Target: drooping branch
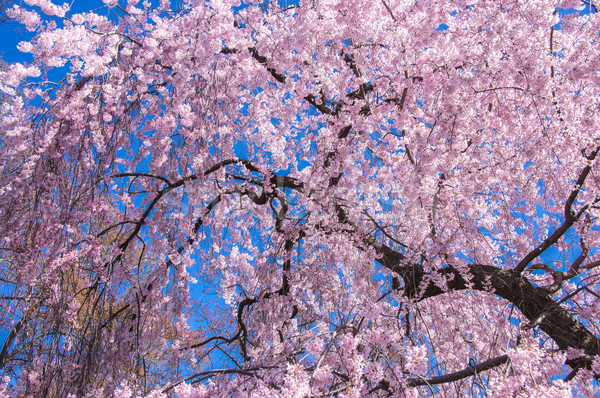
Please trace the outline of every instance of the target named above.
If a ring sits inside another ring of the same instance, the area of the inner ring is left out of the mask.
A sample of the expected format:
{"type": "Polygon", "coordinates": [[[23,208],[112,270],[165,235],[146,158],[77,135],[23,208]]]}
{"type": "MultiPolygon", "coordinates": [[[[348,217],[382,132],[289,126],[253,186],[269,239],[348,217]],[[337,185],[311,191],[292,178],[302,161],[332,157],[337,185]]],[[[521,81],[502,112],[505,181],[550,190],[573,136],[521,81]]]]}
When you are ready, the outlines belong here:
{"type": "MultiPolygon", "coordinates": [[[[247,330],[243,318],[244,308],[258,302],[258,299],[249,298],[242,301],[238,306],[237,318],[239,329],[233,339],[239,340],[243,356],[247,358],[246,351],[247,330]]],[[[158,193],[148,206],[141,219],[136,225],[142,225],[152,209],[167,192],[183,185],[188,182],[198,180],[199,176],[194,174],[182,178],[175,182],[169,182],[167,186],[158,193]]],[[[248,171],[262,174],[256,166],[246,159],[234,158],[220,161],[203,172],[205,177],[227,166],[239,164],[245,167],[248,171]]],[[[268,183],[277,188],[289,188],[301,191],[304,184],[291,177],[278,175],[274,173],[269,173],[268,183]]],[[[264,190],[265,184],[259,181],[253,181],[264,189],[260,196],[250,190],[243,190],[237,189],[233,191],[247,197],[254,203],[258,205],[266,205],[268,197],[277,196],[276,191],[268,196],[264,190]]],[[[193,232],[197,233],[202,225],[205,215],[220,203],[222,194],[211,201],[194,224],[193,232]]],[[[289,259],[284,266],[283,286],[275,294],[287,294],[289,287],[285,273],[289,266],[289,259]]],[[[130,308],[130,304],[124,304],[104,323],[103,328],[118,316],[130,308]]],[[[139,230],[135,229],[121,245],[123,251],[127,248],[129,241],[133,239],[139,230]]],[[[277,216],[276,221],[279,228],[287,210],[287,204],[277,216]]],[[[296,240],[286,240],[286,251],[291,250],[291,245],[304,236],[300,234],[296,240]]],[[[143,289],[148,292],[153,289],[155,280],[150,280],[143,289]]],[[[124,173],[113,176],[118,178],[125,177],[138,176],[137,173],[124,173]]],[[[187,246],[181,245],[177,250],[178,254],[182,254],[187,246]]],[[[166,268],[172,267],[173,263],[169,258],[165,264],[166,268]]],[[[145,173],[140,173],[141,176],[157,178],[157,176],[145,173]]],[[[189,237],[186,241],[190,247],[194,242],[193,238],[189,237]]],[[[298,308],[294,305],[292,317],[297,314],[298,308]]],[[[274,293],[267,293],[262,298],[267,299],[274,293]]],[[[143,294],[141,298],[142,302],[146,301],[147,294],[143,294]]],[[[121,257],[120,253],[113,261],[119,261],[121,257]]],[[[205,343],[198,343],[193,346],[198,347],[205,343]]],[[[169,181],[163,178],[158,178],[163,181],[169,181]]],[[[217,340],[226,338],[213,338],[217,340]]]]}
{"type": "MultiPolygon", "coordinates": [[[[196,221],[193,229],[194,233],[198,232],[204,222],[204,217],[214,209],[222,199],[220,194],[210,202],[196,221]]],[[[101,325],[99,329],[102,329],[109,325],[112,321],[131,307],[130,303],[126,303],[117,310],[111,314],[109,318],[101,325]]],[[[148,282],[144,287],[145,292],[149,292],[154,288],[155,279],[148,282]]],[[[173,264],[172,260],[168,259],[165,264],[165,268],[170,268],[173,264]]],[[[180,254],[185,250],[186,246],[182,245],[177,249],[177,253],[180,254]]],[[[188,244],[191,245],[195,242],[192,237],[188,237],[188,244]]],[[[147,294],[143,294],[141,298],[142,302],[146,302],[147,294]]],[[[94,286],[95,289],[98,284],[97,282],[94,286]]]]}
{"type": "MultiPolygon", "coordinates": [[[[127,237],[119,246],[120,253],[106,265],[120,261],[124,252],[125,252],[131,242],[137,235],[158,203],[165,195],[189,182],[199,180],[199,174],[194,174],[186,176],[172,183],[167,179],[163,177],[148,173],[120,173],[113,176],[114,178],[133,177],[141,176],[159,179],[167,184],[164,188],[158,191],[156,195],[150,202],[142,214],[136,222],[127,222],[134,224],[134,227],[127,237]]],[[[241,158],[231,158],[219,162],[204,171],[201,175],[207,176],[227,166],[237,164],[242,164],[249,172],[259,172],[259,168],[249,161],[241,158]]],[[[290,177],[277,175],[273,172],[269,181],[274,185],[280,187],[286,187],[294,189],[300,189],[304,186],[296,180],[290,177]]],[[[244,193],[252,200],[256,202],[263,200],[250,191],[244,193]]]]}

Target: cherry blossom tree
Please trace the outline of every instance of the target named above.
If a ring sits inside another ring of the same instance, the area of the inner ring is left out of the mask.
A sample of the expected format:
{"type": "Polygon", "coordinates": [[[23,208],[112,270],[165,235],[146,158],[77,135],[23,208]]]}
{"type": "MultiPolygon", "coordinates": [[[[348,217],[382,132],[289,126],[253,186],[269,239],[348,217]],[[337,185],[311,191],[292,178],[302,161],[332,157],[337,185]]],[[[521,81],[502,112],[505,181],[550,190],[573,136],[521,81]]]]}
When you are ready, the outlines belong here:
{"type": "Polygon", "coordinates": [[[426,396],[557,397],[594,395],[600,375],[600,173],[597,165],[600,148],[599,17],[592,1],[333,0],[267,1],[253,5],[224,0],[169,2],[104,0],[104,7],[80,15],[47,0],[28,0],[7,12],[35,35],[18,46],[34,60],[0,72],[0,196],[1,328],[0,365],[5,395],[56,396],[303,397],[426,396]]]}

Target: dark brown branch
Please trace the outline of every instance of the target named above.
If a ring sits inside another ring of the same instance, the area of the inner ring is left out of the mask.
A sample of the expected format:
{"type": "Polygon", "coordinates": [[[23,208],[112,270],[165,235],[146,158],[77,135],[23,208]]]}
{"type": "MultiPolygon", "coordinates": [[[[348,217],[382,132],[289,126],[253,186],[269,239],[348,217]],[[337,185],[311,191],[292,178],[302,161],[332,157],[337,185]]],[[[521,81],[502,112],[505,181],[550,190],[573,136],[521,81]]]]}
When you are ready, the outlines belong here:
{"type": "Polygon", "coordinates": [[[234,336],[230,338],[226,338],[221,336],[215,336],[211,337],[208,339],[198,343],[191,345],[190,348],[196,348],[201,347],[213,341],[218,340],[223,341],[228,344],[238,339],[240,335],[240,331],[238,331],[234,336]]]}
{"type": "Polygon", "coordinates": [[[600,147],[595,150],[589,155],[585,155],[589,162],[587,166],[583,169],[578,178],[575,184],[575,189],[571,193],[565,204],[565,208],[564,213],[566,219],[574,219],[575,215],[572,210],[572,206],[574,203],[587,177],[591,171],[592,167],[592,163],[595,159],[600,149],[600,147]]]}
{"type": "Polygon", "coordinates": [[[238,334],[239,338],[238,339],[240,343],[240,347],[242,351],[242,356],[245,360],[248,359],[246,346],[247,340],[247,328],[243,320],[243,314],[245,306],[250,306],[258,302],[258,299],[251,298],[247,298],[242,300],[238,306],[237,315],[237,319],[238,325],[240,329],[240,333],[238,334]]]}
{"type": "Polygon", "coordinates": [[[280,83],[285,83],[286,79],[285,75],[276,71],[276,69],[268,66],[268,62],[267,58],[261,55],[255,47],[248,48],[248,49],[253,58],[254,58],[261,64],[265,66],[267,71],[280,83]]]}
{"type": "Polygon", "coordinates": [[[388,12],[392,18],[394,22],[397,22],[397,20],[388,4],[387,4],[385,0],[381,0],[385,7],[388,12]]]}
{"type": "Polygon", "coordinates": [[[569,348],[582,349],[589,355],[600,355],[600,343],[599,339],[571,315],[568,310],[558,306],[552,296],[544,289],[533,285],[514,271],[502,270],[491,266],[476,264],[468,265],[468,272],[472,278],[467,281],[462,273],[456,269],[448,267],[430,274],[423,274],[405,269],[401,275],[406,280],[416,273],[412,278],[418,281],[421,288],[414,288],[415,284],[410,281],[406,285],[411,287],[413,291],[406,291],[405,295],[415,297],[421,300],[456,290],[466,290],[489,291],[505,299],[515,305],[528,320],[539,324],[539,328],[550,336],[562,351],[569,348]],[[442,289],[432,281],[444,277],[448,280],[447,289],[442,289]],[[431,280],[423,286],[422,282],[427,277],[431,280]],[[538,320],[541,315],[542,319],[538,320]]]}
{"type": "Polygon", "coordinates": [[[580,241],[581,253],[570,266],[569,271],[564,274],[565,278],[572,278],[580,273],[580,267],[583,263],[589,254],[590,250],[589,246],[586,241],[586,235],[591,223],[591,217],[588,212],[584,226],[581,233],[580,241]]]}
{"type": "Polygon", "coordinates": [[[348,66],[349,66],[353,73],[356,77],[361,77],[362,75],[356,64],[354,57],[347,53],[342,55],[344,55],[344,60],[348,66]]]}
{"type": "Polygon", "coordinates": [[[342,139],[347,137],[353,126],[352,125],[348,125],[344,127],[343,127],[338,134],[338,138],[342,139]]]}
{"type": "MultiPolygon", "coordinates": [[[[403,279],[405,296],[419,301],[452,291],[471,290],[494,293],[515,305],[528,320],[536,325],[553,339],[562,351],[570,348],[581,349],[589,356],[600,355],[600,340],[579,321],[574,318],[567,309],[560,307],[544,287],[536,287],[514,270],[505,270],[484,264],[471,264],[460,270],[450,266],[426,273],[421,265],[412,262],[401,253],[380,242],[373,236],[366,235],[360,238],[353,236],[359,246],[368,246],[374,248],[378,257],[377,261],[403,279]],[[434,282],[442,280],[446,280],[446,287],[434,282]]],[[[336,204],[336,211],[339,222],[352,228],[351,234],[356,232],[356,227],[342,207],[336,204]]],[[[569,360],[566,364],[573,367],[576,360],[569,360]]]]}
{"type": "Polygon", "coordinates": [[[488,370],[506,363],[510,360],[508,355],[504,355],[497,357],[466,368],[460,371],[440,376],[424,378],[412,378],[407,381],[407,386],[412,387],[447,383],[459,380],[476,375],[481,372],[488,370]]]}
{"type": "MultiPolygon", "coordinates": [[[[552,338],[562,351],[570,348],[581,349],[589,356],[600,355],[600,340],[579,321],[574,318],[566,309],[559,306],[549,292],[542,287],[536,287],[514,270],[505,270],[484,264],[471,264],[460,270],[451,266],[425,273],[422,266],[410,261],[401,253],[380,242],[373,236],[365,236],[356,244],[374,247],[378,256],[377,261],[404,280],[404,296],[420,301],[453,291],[470,290],[488,292],[498,295],[516,306],[524,316],[552,338]],[[447,280],[446,286],[441,286],[433,281],[447,280]]],[[[351,226],[355,232],[355,226],[341,207],[336,205],[339,222],[351,226]]],[[[577,360],[567,360],[567,365],[574,367],[577,360]]]]}
{"type": "Polygon", "coordinates": [[[403,90],[402,95],[400,101],[400,102],[398,105],[399,109],[402,111],[404,106],[408,90],[408,87],[405,87],[403,90]]]}
{"type": "Polygon", "coordinates": [[[557,242],[578,219],[572,218],[570,219],[566,219],[561,226],[557,229],[537,247],[526,255],[517,265],[514,270],[519,273],[523,272],[528,265],[536,258],[540,255],[546,250],[557,242]]]}
{"type": "MultiPolygon", "coordinates": [[[[254,372],[264,369],[271,368],[267,366],[268,367],[256,367],[244,369],[217,369],[200,372],[190,376],[177,382],[172,384],[166,388],[162,390],[164,394],[181,384],[187,382],[196,382],[200,380],[193,381],[194,379],[198,379],[202,377],[208,376],[212,377],[217,375],[236,374],[240,374],[248,376],[261,378],[254,372]]],[[[280,389],[280,387],[274,385],[270,385],[276,389],[280,389]]]]}
{"type": "Polygon", "coordinates": [[[320,104],[316,102],[316,97],[312,94],[310,94],[304,97],[304,98],[309,104],[313,106],[321,112],[321,113],[329,115],[335,115],[335,111],[331,110],[330,108],[326,106],[325,102],[320,103],[320,104]]]}
{"type": "Polygon", "coordinates": [[[240,164],[246,167],[249,171],[254,172],[259,172],[258,168],[249,161],[245,159],[237,158],[233,158],[231,159],[227,159],[217,163],[208,169],[204,171],[204,175],[206,176],[216,171],[225,166],[233,164],[240,164]]]}
{"type": "MultiPolygon", "coordinates": [[[[139,220],[135,223],[135,227],[126,240],[119,245],[120,254],[118,254],[112,262],[118,262],[122,258],[122,254],[127,248],[131,241],[136,237],[139,232],[156,205],[163,196],[175,188],[177,186],[174,184],[169,186],[158,192],[154,198],[148,205],[139,220]]],[[[178,186],[184,183],[177,185],[178,186]]]]}
{"type": "Polygon", "coordinates": [[[367,93],[374,91],[375,87],[374,85],[367,85],[363,83],[364,84],[361,84],[359,88],[347,94],[347,97],[353,99],[365,99],[367,93]]]}
{"type": "Polygon", "coordinates": [[[17,335],[21,329],[25,318],[21,318],[10,331],[4,343],[0,352],[0,370],[5,366],[8,356],[9,351],[17,335]]]}
{"type": "Polygon", "coordinates": [[[537,247],[530,252],[519,262],[515,268],[516,273],[522,273],[529,264],[546,250],[557,242],[568,230],[583,214],[587,210],[588,206],[586,205],[576,213],[573,212],[572,207],[584,183],[592,168],[592,163],[597,155],[600,148],[598,148],[587,157],[589,163],[581,172],[575,184],[575,188],[571,193],[565,204],[564,213],[565,219],[561,226],[557,229],[537,247]]]}
{"type": "Polygon", "coordinates": [[[98,238],[107,233],[113,229],[117,227],[129,224],[135,224],[135,222],[131,221],[124,221],[111,225],[100,232],[95,236],[98,238]]]}
{"type": "MultiPolygon", "coordinates": [[[[193,181],[198,179],[198,175],[190,175],[170,184],[158,193],[136,224],[136,228],[120,246],[121,252],[112,261],[107,263],[107,265],[121,260],[123,253],[139,231],[155,205],[165,193],[184,185],[187,181],[193,181]]],[[[248,170],[252,172],[259,172],[259,169],[248,160],[237,158],[223,160],[215,164],[203,173],[206,176],[226,166],[234,164],[241,164],[248,170]]],[[[273,186],[302,190],[304,185],[293,178],[285,176],[280,176],[273,173],[269,181],[273,186]]],[[[203,217],[213,209],[221,200],[221,195],[218,195],[207,207],[201,216],[196,221],[193,229],[196,234],[203,223],[203,217]]],[[[238,191],[237,192],[247,196],[255,203],[261,205],[267,203],[267,197],[264,192],[259,196],[255,193],[251,191],[238,191]]],[[[124,311],[130,308],[130,304],[126,304],[110,316],[110,317],[100,328],[105,327],[120,314],[124,311]]],[[[152,290],[154,281],[150,281],[145,287],[147,291],[152,290]]],[[[185,246],[180,246],[177,251],[180,255],[185,250],[185,246]]],[[[172,261],[168,260],[165,265],[168,268],[173,265],[172,261]]],[[[193,238],[187,238],[190,245],[194,243],[193,238]]],[[[142,296],[142,302],[146,301],[147,293],[142,296]]],[[[122,177],[127,175],[115,175],[115,177],[122,177]]],[[[146,175],[152,177],[157,177],[153,175],[146,175]]]]}
{"type": "Polygon", "coordinates": [[[304,183],[299,181],[292,177],[286,176],[282,176],[274,174],[269,180],[272,185],[278,188],[290,188],[297,191],[302,191],[304,187],[304,183]]]}
{"type": "MultiPolygon", "coordinates": [[[[211,201],[201,215],[194,224],[194,233],[198,232],[203,223],[203,217],[211,211],[221,200],[221,195],[219,195],[211,201]]],[[[127,303],[110,315],[108,319],[100,327],[101,330],[107,326],[122,313],[131,307],[131,305],[127,303]]],[[[145,288],[148,292],[152,290],[153,286],[154,280],[146,284],[145,288]]],[[[172,266],[173,264],[172,260],[167,260],[164,267],[168,268],[172,266]]],[[[180,246],[177,251],[180,255],[185,250],[185,246],[180,246]]],[[[141,300],[142,302],[146,302],[147,294],[143,294],[141,300]]],[[[191,237],[187,239],[190,246],[194,241],[191,237]]]]}
{"type": "MultiPolygon", "coordinates": [[[[312,94],[303,97],[309,104],[313,106],[323,114],[335,116],[341,111],[342,107],[345,103],[342,101],[338,102],[333,109],[329,108],[324,95],[322,93],[320,103],[317,102],[317,98],[312,94]]],[[[255,47],[248,49],[253,57],[262,65],[264,65],[269,73],[280,83],[286,83],[285,75],[272,67],[268,66],[268,60],[265,56],[261,55],[255,47]]],[[[374,86],[362,82],[358,89],[346,94],[347,97],[353,99],[358,98],[365,99],[367,93],[374,90],[374,86]]],[[[342,52],[345,61],[356,77],[361,77],[362,75],[353,58],[350,54],[346,54],[342,52]]],[[[369,105],[365,104],[361,109],[359,114],[365,116],[369,115],[371,110],[369,105]]],[[[220,53],[228,54],[237,52],[237,49],[223,48],[220,53]]],[[[403,93],[403,99],[400,103],[403,105],[407,90],[406,88],[403,93]]],[[[344,134],[340,131],[340,135],[344,134]]]]}
{"type": "MultiPolygon", "coordinates": [[[[159,191],[151,202],[150,202],[141,216],[135,224],[133,231],[129,235],[119,246],[120,253],[111,261],[107,262],[106,267],[113,263],[120,261],[123,254],[131,242],[137,235],[156,205],[161,199],[164,196],[171,191],[182,186],[187,182],[197,180],[198,176],[194,174],[183,178],[173,183],[169,183],[165,188],[159,191]]],[[[260,171],[249,161],[244,159],[234,158],[219,162],[208,169],[203,174],[206,176],[216,171],[225,166],[233,164],[241,164],[246,167],[249,171],[257,172],[260,171]]],[[[155,175],[140,173],[142,175],[155,178],[160,178],[155,175]]],[[[120,177],[129,176],[125,173],[114,177],[120,177]]],[[[161,178],[164,182],[169,180],[161,178]]]]}
{"type": "Polygon", "coordinates": [[[268,199],[266,193],[263,191],[260,196],[255,193],[254,191],[250,190],[242,191],[244,190],[236,190],[239,194],[243,196],[247,196],[252,202],[258,205],[262,205],[267,203],[268,199]]]}
{"type": "Polygon", "coordinates": [[[87,76],[83,78],[74,86],[74,90],[77,91],[81,90],[85,84],[91,80],[92,80],[93,77],[91,76],[87,76]]]}
{"type": "Polygon", "coordinates": [[[398,245],[405,248],[408,248],[408,246],[398,240],[389,234],[385,229],[385,227],[381,226],[366,210],[362,212],[368,217],[370,221],[374,223],[376,228],[387,238],[398,245]]]}

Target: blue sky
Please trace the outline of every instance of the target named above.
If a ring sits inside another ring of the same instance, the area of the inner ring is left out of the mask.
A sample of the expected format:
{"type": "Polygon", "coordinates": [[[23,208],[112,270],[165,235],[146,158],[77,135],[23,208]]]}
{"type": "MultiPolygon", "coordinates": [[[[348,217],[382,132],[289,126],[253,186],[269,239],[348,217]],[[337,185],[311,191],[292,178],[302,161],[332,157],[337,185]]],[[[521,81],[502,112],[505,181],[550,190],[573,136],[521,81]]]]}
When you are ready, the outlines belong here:
{"type": "Polygon", "coordinates": [[[31,60],[31,54],[24,54],[18,51],[16,47],[19,42],[27,40],[31,37],[31,33],[22,28],[14,21],[9,21],[4,23],[0,24],[0,54],[3,60],[9,63],[20,62],[27,62],[31,60]]]}
{"type": "MultiPolygon", "coordinates": [[[[27,31],[17,23],[13,21],[9,21],[8,23],[0,24],[0,56],[5,61],[9,63],[18,62],[26,63],[32,61],[31,54],[24,54],[20,52],[16,48],[19,42],[28,40],[33,36],[32,33],[27,31]]],[[[71,10],[69,14],[83,12],[101,7],[103,4],[101,0],[72,0],[71,10]]],[[[206,288],[207,286],[198,285],[192,291],[194,298],[201,298],[205,301],[209,301],[209,305],[214,302],[214,297],[210,297],[202,292],[202,288],[206,288]]],[[[550,262],[555,259],[559,258],[559,253],[553,246],[540,256],[546,262],[550,262]]],[[[243,156],[243,145],[240,146],[238,155],[243,156]]],[[[97,11],[99,14],[108,13],[107,9],[97,11]]],[[[61,3],[61,0],[54,0],[55,3],[61,3]]],[[[198,323],[193,326],[199,326],[198,323]]],[[[3,340],[3,334],[0,334],[3,340]]],[[[284,172],[280,174],[288,174],[284,172]]]]}

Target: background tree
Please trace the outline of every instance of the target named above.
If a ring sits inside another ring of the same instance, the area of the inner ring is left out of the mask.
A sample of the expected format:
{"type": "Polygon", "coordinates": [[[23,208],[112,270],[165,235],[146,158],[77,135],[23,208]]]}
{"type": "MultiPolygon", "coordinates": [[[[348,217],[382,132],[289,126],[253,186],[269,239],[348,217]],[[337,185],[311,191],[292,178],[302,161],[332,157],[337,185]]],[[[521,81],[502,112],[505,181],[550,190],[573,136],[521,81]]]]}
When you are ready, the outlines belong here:
{"type": "Polygon", "coordinates": [[[18,47],[34,56],[32,64],[15,64],[0,74],[0,89],[9,99],[0,105],[1,128],[0,223],[2,276],[1,325],[6,330],[0,358],[7,394],[42,396],[172,395],[187,396],[592,396],[599,373],[599,218],[598,21],[592,2],[448,1],[279,1],[243,6],[233,1],[193,1],[179,5],[109,1],[95,12],[76,14],[47,0],[28,0],[29,6],[11,8],[10,14],[37,35],[18,47]]]}

